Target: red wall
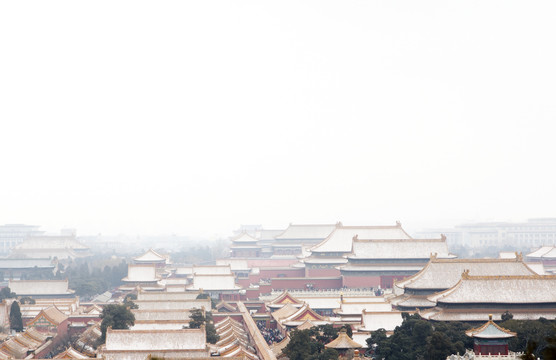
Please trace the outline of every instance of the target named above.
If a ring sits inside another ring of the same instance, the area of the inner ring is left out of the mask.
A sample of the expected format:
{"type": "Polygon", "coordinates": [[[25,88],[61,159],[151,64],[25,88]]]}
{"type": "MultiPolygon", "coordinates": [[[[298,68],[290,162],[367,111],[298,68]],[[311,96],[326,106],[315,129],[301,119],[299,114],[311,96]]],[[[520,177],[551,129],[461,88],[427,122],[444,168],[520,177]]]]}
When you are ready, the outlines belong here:
{"type": "Polygon", "coordinates": [[[336,269],[326,269],[322,268],[324,269],[306,269],[306,276],[309,277],[339,277],[342,275],[341,274],[340,270],[336,269]]]}
{"type": "Polygon", "coordinates": [[[343,286],[351,288],[363,288],[378,287],[380,284],[380,276],[349,276],[343,275],[343,286]]]}
{"type": "Polygon", "coordinates": [[[298,263],[300,261],[297,259],[267,259],[261,258],[259,259],[247,259],[248,266],[251,268],[256,267],[262,268],[267,267],[287,267],[294,264],[298,263]]]}
{"type": "Polygon", "coordinates": [[[307,285],[312,284],[312,289],[340,289],[342,286],[342,277],[337,277],[335,278],[275,278],[271,280],[271,285],[272,289],[278,290],[293,289],[308,289],[307,285]]]}

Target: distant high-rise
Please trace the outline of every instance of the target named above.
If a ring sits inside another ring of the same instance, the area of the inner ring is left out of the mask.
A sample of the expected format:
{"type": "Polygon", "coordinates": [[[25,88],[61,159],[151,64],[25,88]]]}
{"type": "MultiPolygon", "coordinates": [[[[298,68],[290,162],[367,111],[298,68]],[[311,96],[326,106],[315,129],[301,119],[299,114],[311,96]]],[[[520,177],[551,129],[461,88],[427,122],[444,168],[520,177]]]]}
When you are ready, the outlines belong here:
{"type": "Polygon", "coordinates": [[[10,250],[22,242],[29,237],[42,235],[45,232],[38,230],[40,226],[19,224],[8,224],[4,225],[0,225],[0,254],[8,254],[10,250]]]}
{"type": "Polygon", "coordinates": [[[429,237],[444,234],[450,247],[464,247],[473,249],[491,247],[502,248],[525,249],[530,249],[545,245],[556,245],[556,218],[537,218],[535,219],[530,219],[526,222],[491,222],[463,224],[450,229],[428,229],[418,233],[418,237],[429,237]]]}

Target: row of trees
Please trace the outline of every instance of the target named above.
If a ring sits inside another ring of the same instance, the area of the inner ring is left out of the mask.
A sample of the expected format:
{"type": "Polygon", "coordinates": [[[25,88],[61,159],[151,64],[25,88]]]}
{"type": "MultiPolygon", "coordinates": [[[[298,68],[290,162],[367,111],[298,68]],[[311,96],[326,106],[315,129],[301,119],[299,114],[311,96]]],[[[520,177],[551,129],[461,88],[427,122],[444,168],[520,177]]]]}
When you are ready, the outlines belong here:
{"type": "MultiPolygon", "coordinates": [[[[331,325],[322,325],[310,328],[311,329],[299,330],[293,330],[290,334],[290,340],[287,346],[281,351],[291,360],[331,360],[338,359],[339,353],[334,349],[325,348],[325,344],[329,343],[337,337],[339,332],[343,328],[335,328],[331,325]]],[[[348,336],[352,337],[352,330],[349,325],[345,328],[348,336]]]]}
{"type": "MultiPolygon", "coordinates": [[[[387,337],[384,329],[376,330],[367,341],[368,346],[375,358],[393,360],[411,360],[415,359],[432,360],[445,360],[447,356],[458,353],[463,354],[465,350],[473,348],[473,339],[465,335],[465,331],[472,327],[470,324],[458,322],[430,322],[423,319],[418,315],[403,314],[404,318],[402,325],[396,328],[392,336],[387,337]]],[[[511,314],[505,314],[503,321],[499,325],[516,333],[517,337],[510,339],[508,346],[511,351],[529,353],[532,359],[541,358],[548,360],[556,359],[556,323],[542,318],[535,321],[521,321],[513,320],[511,314]]]]}

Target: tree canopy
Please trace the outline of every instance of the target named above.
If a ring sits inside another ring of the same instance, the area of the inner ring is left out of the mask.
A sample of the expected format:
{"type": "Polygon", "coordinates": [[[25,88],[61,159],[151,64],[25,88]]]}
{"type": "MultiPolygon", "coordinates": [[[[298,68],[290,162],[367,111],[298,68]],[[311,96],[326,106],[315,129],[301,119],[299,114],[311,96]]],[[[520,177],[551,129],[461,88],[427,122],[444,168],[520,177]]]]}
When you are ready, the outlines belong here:
{"type": "Polygon", "coordinates": [[[458,353],[463,354],[466,348],[472,348],[472,339],[466,336],[464,331],[471,326],[460,323],[435,323],[433,324],[423,319],[418,315],[403,314],[404,319],[402,325],[396,328],[393,335],[389,337],[386,336],[386,331],[382,329],[375,331],[367,341],[370,349],[374,349],[374,354],[377,359],[400,360],[426,359],[427,360],[445,360],[447,356],[458,353]]]}
{"type": "Polygon", "coordinates": [[[101,332],[102,334],[99,341],[102,345],[106,340],[106,332],[109,326],[113,329],[129,329],[130,326],[134,325],[135,318],[129,307],[125,304],[109,304],[104,307],[100,317],[102,319],[101,326],[101,332]]]}
{"type": "Polygon", "coordinates": [[[208,343],[214,344],[219,341],[219,337],[216,331],[216,329],[213,323],[212,316],[211,312],[206,312],[206,317],[203,313],[201,309],[192,309],[190,317],[189,328],[199,328],[203,325],[205,326],[206,338],[208,343]]]}
{"type": "Polygon", "coordinates": [[[10,309],[10,317],[9,315],[10,323],[10,328],[15,331],[20,332],[23,330],[23,324],[22,317],[20,309],[20,307],[17,301],[13,301],[13,302],[10,309]]]}

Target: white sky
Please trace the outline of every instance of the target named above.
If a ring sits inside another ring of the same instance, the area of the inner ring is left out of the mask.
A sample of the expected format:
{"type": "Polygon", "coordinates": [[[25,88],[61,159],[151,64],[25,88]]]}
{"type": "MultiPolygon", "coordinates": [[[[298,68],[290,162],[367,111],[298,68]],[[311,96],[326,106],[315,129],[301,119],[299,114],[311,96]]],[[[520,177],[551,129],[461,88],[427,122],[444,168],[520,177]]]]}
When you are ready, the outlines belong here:
{"type": "Polygon", "coordinates": [[[0,223],[34,223],[49,231],[74,226],[80,234],[138,234],[227,235],[242,223],[284,227],[289,223],[342,222],[346,224],[392,224],[399,219],[409,230],[481,220],[520,220],[541,216],[555,216],[556,193],[556,2],[552,1],[161,1],[109,1],[16,1],[0,3],[0,223]]]}

